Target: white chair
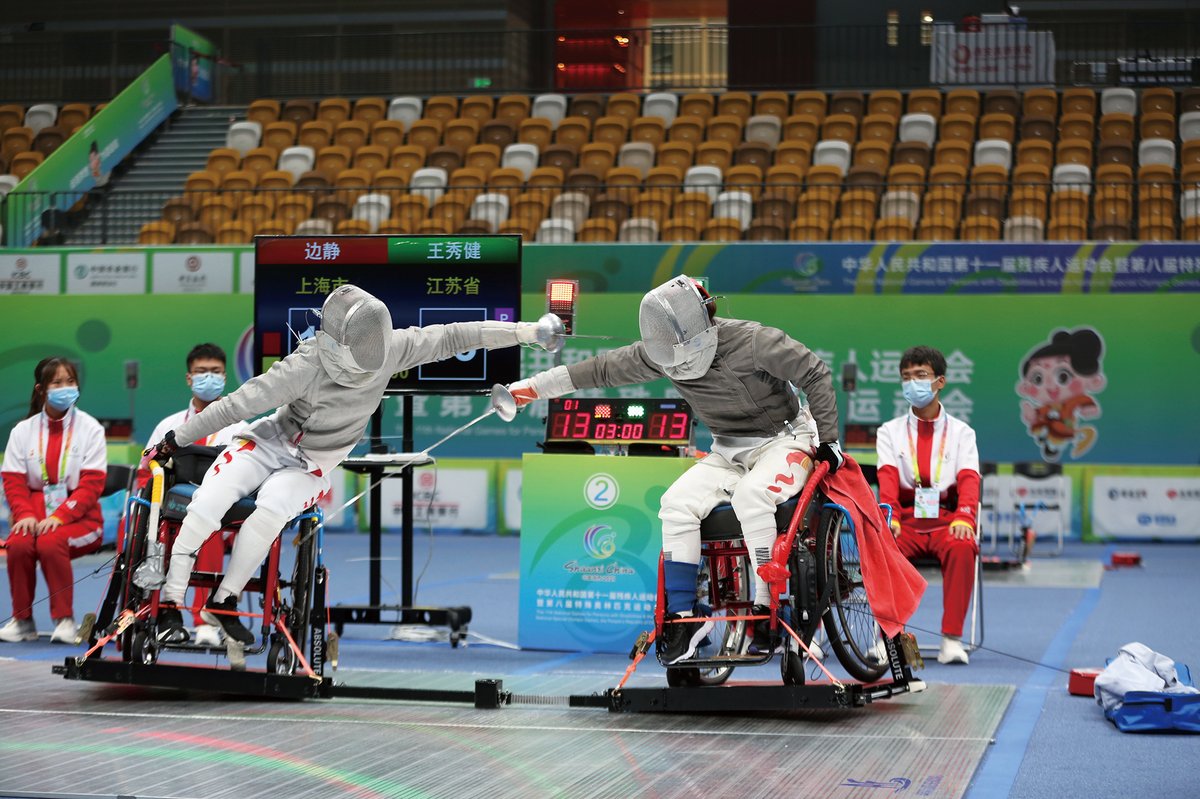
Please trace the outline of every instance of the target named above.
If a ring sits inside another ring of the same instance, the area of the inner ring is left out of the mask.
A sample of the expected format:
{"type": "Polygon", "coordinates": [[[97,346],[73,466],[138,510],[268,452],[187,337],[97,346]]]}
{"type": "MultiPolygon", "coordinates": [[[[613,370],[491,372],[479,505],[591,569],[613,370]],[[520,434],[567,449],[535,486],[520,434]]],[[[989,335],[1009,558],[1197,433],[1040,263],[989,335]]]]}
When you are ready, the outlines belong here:
{"type": "Polygon", "coordinates": [[[489,193],[477,195],[473,202],[468,215],[469,219],[486,221],[490,225],[492,232],[496,231],[501,223],[508,219],[510,206],[509,197],[503,194],[489,193]]]}
{"type": "Polygon", "coordinates": [[[931,114],[917,113],[902,115],[900,120],[898,137],[900,142],[923,142],[932,148],[936,139],[937,129],[937,121],[931,114]]]}
{"type": "Polygon", "coordinates": [[[719,193],[713,203],[712,215],[713,219],[724,218],[735,219],[743,231],[748,227],[753,216],[753,198],[750,193],[742,191],[727,191],[719,193]]]}
{"type": "Polygon", "coordinates": [[[303,174],[313,169],[315,155],[312,147],[302,146],[293,146],[285,149],[280,155],[277,166],[278,170],[290,172],[293,176],[293,184],[303,174]]]}
{"type": "Polygon", "coordinates": [[[838,167],[844,175],[849,169],[851,162],[851,144],[838,140],[823,140],[818,142],[813,152],[812,161],[812,166],[825,165],[830,165],[838,167]]]}
{"type": "Polygon", "coordinates": [[[553,200],[550,211],[550,218],[567,220],[571,222],[574,230],[581,227],[588,217],[590,209],[590,196],[584,192],[568,191],[560,194],[553,200]]]}
{"type": "Polygon", "coordinates": [[[25,114],[24,121],[24,126],[30,128],[35,136],[43,129],[54,125],[57,119],[58,110],[57,106],[50,104],[38,104],[29,107],[25,114]]]}
{"type": "Polygon", "coordinates": [[[666,126],[669,127],[677,115],[679,101],[677,96],[671,93],[660,92],[648,94],[643,103],[642,115],[649,117],[653,116],[663,119],[666,126]]]}
{"type": "Polygon", "coordinates": [[[920,211],[920,198],[916,192],[905,190],[891,190],[883,194],[880,201],[879,214],[880,218],[902,217],[915,225],[918,219],[920,211]]]}
{"type": "Polygon", "coordinates": [[[357,199],[351,213],[351,218],[368,222],[372,234],[377,231],[381,223],[390,217],[391,206],[391,200],[389,196],[384,194],[364,194],[357,199]]]}
{"type": "Polygon", "coordinates": [[[565,95],[559,94],[543,94],[535,97],[531,107],[530,116],[548,119],[555,129],[566,115],[567,107],[567,99],[565,95]]]}
{"type": "Polygon", "coordinates": [[[685,174],[684,183],[684,191],[694,191],[706,193],[713,201],[721,191],[722,181],[722,173],[718,167],[706,165],[690,167],[685,174]]]}
{"type": "Polygon", "coordinates": [[[1054,167],[1052,174],[1052,191],[1068,190],[1072,189],[1081,190],[1086,194],[1090,194],[1091,184],[1091,173],[1088,167],[1078,164],[1065,164],[1054,167]]]}
{"type": "Polygon", "coordinates": [[[1012,242],[1040,242],[1044,240],[1044,226],[1042,220],[1032,217],[1009,217],[1004,223],[1004,240],[1012,242]]]}
{"type": "Polygon", "coordinates": [[[444,194],[448,179],[446,170],[439,167],[425,167],[415,171],[409,180],[409,193],[424,196],[428,199],[431,206],[444,194]]]}
{"type": "Polygon", "coordinates": [[[1012,156],[1012,146],[1009,142],[998,139],[984,139],[976,142],[974,146],[974,165],[995,165],[1003,167],[1006,171],[1011,168],[1012,156]]]}
{"type": "Polygon", "coordinates": [[[758,142],[766,144],[772,148],[777,146],[781,137],[781,120],[774,115],[752,115],[747,122],[744,134],[745,142],[758,142]]]}
{"type": "Polygon", "coordinates": [[[1179,115],[1179,132],[1180,140],[1184,142],[1200,139],[1200,111],[1191,111],[1179,115]]]}
{"type": "Polygon", "coordinates": [[[536,233],[535,241],[539,243],[571,243],[575,241],[575,228],[570,220],[549,218],[541,222],[536,233]]]}
{"type": "Polygon", "coordinates": [[[333,232],[333,224],[332,220],[326,219],[308,219],[300,222],[294,230],[294,235],[331,235],[333,232]]]}
{"type": "Polygon", "coordinates": [[[421,118],[423,107],[423,102],[420,98],[411,96],[402,96],[394,98],[390,101],[387,116],[388,120],[401,121],[404,125],[406,130],[416,121],[421,118]]]}
{"type": "Polygon", "coordinates": [[[634,217],[627,220],[621,224],[617,241],[631,243],[650,243],[658,241],[659,231],[657,222],[652,218],[634,217]]]}
{"type": "Polygon", "coordinates": [[[19,183],[20,179],[13,175],[9,174],[0,175],[0,197],[3,197],[9,193],[19,183]]]}
{"type": "Polygon", "coordinates": [[[1175,168],[1176,152],[1174,142],[1168,139],[1150,138],[1141,140],[1138,149],[1138,160],[1139,166],[1152,165],[1163,165],[1175,168]]]}
{"type": "Polygon", "coordinates": [[[1181,218],[1185,220],[1191,218],[1200,217],[1200,189],[1190,189],[1182,192],[1180,205],[1181,213],[1181,218]]]}
{"type": "Polygon", "coordinates": [[[1130,88],[1106,88],[1101,93],[1101,114],[1120,113],[1136,116],[1138,112],[1136,92],[1130,88]]]}
{"type": "Polygon", "coordinates": [[[501,166],[520,169],[527,181],[531,174],[538,164],[539,150],[536,144],[513,143],[507,146],[503,152],[501,166]]]}
{"type": "Polygon", "coordinates": [[[618,166],[638,168],[644,177],[650,168],[654,167],[655,153],[655,147],[648,142],[627,142],[621,146],[618,156],[618,166]]]}
{"type": "Polygon", "coordinates": [[[226,147],[237,150],[243,158],[250,150],[260,146],[262,130],[260,123],[253,121],[239,121],[232,124],[227,132],[226,141],[226,147]]]}

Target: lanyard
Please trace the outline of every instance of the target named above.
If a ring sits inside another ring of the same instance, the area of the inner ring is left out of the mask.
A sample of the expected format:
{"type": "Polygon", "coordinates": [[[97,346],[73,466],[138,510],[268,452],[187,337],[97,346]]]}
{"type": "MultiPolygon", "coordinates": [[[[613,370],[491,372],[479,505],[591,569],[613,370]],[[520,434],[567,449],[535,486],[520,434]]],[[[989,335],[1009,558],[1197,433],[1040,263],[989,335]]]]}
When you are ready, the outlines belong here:
{"type": "Polygon", "coordinates": [[[48,446],[49,433],[49,418],[43,411],[42,420],[45,424],[45,439],[42,438],[42,425],[39,423],[39,462],[41,477],[44,486],[65,482],[65,473],[68,454],[73,433],[74,408],[67,414],[70,418],[69,426],[65,417],[63,421],[65,433],[62,445],[60,462],[55,483],[51,483],[46,466],[45,454],[48,446]]]}
{"type": "MultiPolygon", "coordinates": [[[[917,459],[917,446],[912,431],[912,425],[907,426],[915,487],[921,488],[921,476],[917,459]]],[[[937,488],[940,480],[940,476],[944,460],[944,455],[948,433],[948,424],[944,424],[943,435],[939,449],[938,458],[931,488],[937,488]]]]}

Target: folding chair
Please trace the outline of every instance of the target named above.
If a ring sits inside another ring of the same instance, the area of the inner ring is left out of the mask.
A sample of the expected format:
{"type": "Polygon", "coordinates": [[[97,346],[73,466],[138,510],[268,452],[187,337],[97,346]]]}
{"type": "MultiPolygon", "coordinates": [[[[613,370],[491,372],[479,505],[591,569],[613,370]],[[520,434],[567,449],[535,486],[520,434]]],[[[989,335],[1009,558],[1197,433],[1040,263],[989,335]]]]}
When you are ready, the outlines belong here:
{"type": "Polygon", "coordinates": [[[1063,552],[1066,531],[1070,524],[1072,493],[1071,478],[1063,473],[1061,464],[1036,461],[1014,463],[1010,494],[1011,507],[1014,515],[1014,523],[1010,532],[1010,546],[1024,547],[1025,556],[1037,537],[1051,536],[1055,537],[1057,548],[1052,554],[1056,556],[1063,552]],[[1019,533],[1020,541],[1015,540],[1019,533]]]}

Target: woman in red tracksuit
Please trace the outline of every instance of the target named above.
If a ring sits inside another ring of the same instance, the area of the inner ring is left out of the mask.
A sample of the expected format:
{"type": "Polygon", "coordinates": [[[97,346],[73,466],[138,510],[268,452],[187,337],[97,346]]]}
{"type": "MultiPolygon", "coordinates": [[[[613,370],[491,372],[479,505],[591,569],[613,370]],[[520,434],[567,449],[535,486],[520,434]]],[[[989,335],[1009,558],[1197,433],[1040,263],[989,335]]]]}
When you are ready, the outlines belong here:
{"type": "Polygon", "coordinates": [[[40,562],[49,592],[51,616],[56,624],[50,641],[74,644],[77,633],[73,610],[73,574],[71,559],[97,551],[102,544],[103,526],[99,502],[107,472],[106,445],[103,427],[91,416],[75,407],[80,391],[76,367],[64,358],[48,358],[37,364],[29,416],[15,426],[9,438],[0,472],[11,513],[11,532],[6,542],[7,564],[12,596],[12,619],[0,629],[0,641],[16,642],[37,640],[32,608],[36,583],[36,566],[40,562]]]}

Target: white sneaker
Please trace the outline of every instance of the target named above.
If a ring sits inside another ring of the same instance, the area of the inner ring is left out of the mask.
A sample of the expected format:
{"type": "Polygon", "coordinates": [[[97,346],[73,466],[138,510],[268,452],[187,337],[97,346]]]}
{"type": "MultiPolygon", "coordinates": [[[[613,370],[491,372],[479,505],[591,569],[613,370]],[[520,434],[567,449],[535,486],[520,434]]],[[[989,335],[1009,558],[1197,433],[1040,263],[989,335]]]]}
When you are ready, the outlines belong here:
{"type": "Polygon", "coordinates": [[[947,635],[943,635],[939,653],[937,659],[940,664],[959,664],[966,665],[969,661],[968,655],[959,638],[947,635]]]}
{"type": "Polygon", "coordinates": [[[78,628],[74,619],[70,617],[65,617],[58,620],[50,639],[51,643],[60,643],[72,645],[76,645],[78,637],[78,628]]]}
{"type": "Polygon", "coordinates": [[[196,626],[194,631],[193,642],[200,646],[215,648],[219,648],[222,646],[221,639],[221,634],[218,628],[212,625],[204,623],[196,626]]]}
{"type": "Polygon", "coordinates": [[[0,641],[12,643],[34,641],[38,640],[38,633],[33,619],[20,620],[13,618],[0,629],[0,641]]]}

